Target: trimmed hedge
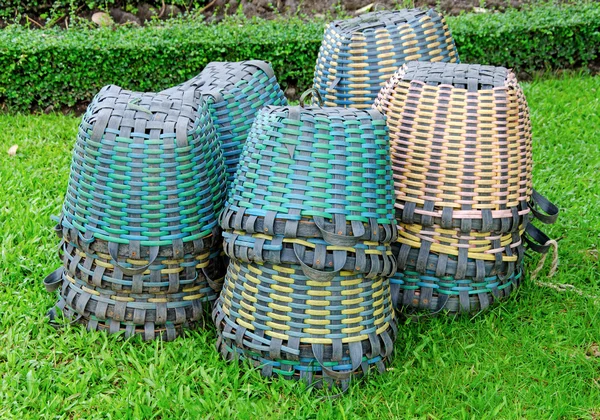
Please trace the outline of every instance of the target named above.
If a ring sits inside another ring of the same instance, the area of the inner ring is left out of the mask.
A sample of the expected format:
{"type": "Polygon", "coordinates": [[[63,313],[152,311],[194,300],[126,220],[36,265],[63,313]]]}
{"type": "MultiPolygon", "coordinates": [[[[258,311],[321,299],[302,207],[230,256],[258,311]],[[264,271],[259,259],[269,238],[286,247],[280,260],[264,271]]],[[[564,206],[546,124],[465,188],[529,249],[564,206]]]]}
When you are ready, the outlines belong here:
{"type": "MultiPolygon", "coordinates": [[[[51,105],[55,107],[70,107],[90,100],[103,85],[111,83],[133,90],[155,91],[181,82],[197,74],[209,61],[236,61],[250,58],[271,61],[282,87],[296,87],[299,92],[311,85],[314,65],[320,44],[325,22],[303,22],[299,20],[242,20],[229,19],[222,23],[214,25],[188,21],[151,27],[84,30],[28,30],[15,26],[0,31],[0,105],[7,111],[42,110],[51,105]]],[[[512,11],[502,14],[471,14],[448,18],[462,61],[511,67],[520,72],[585,66],[598,57],[600,46],[600,4],[588,3],[560,8],[547,6],[526,11],[512,11]]]]}

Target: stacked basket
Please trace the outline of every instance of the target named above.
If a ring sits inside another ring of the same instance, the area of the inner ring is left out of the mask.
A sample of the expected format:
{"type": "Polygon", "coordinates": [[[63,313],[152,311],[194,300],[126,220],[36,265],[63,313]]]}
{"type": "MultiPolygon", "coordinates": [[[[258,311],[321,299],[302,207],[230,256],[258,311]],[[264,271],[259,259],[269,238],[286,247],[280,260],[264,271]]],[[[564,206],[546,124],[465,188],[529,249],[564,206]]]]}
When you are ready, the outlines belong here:
{"type": "Polygon", "coordinates": [[[68,318],[84,323],[91,329],[107,330],[112,333],[124,330],[127,336],[138,334],[149,340],[159,336],[169,340],[175,338],[185,326],[201,318],[204,304],[217,298],[222,274],[217,216],[222,206],[221,192],[225,186],[225,167],[207,102],[192,90],[177,89],[157,94],[126,91],[116,86],[107,86],[94,98],[81,122],[73,156],[68,188],[57,232],[62,239],[63,267],[44,280],[49,291],[60,287],[59,307],[68,318]]]}
{"type": "Polygon", "coordinates": [[[323,380],[345,386],[355,374],[366,373],[373,364],[382,370],[392,351],[395,327],[387,277],[394,273],[396,265],[389,245],[396,239],[387,131],[383,117],[379,112],[339,108],[304,107],[301,100],[301,107],[266,107],[257,116],[250,133],[220,221],[223,231],[225,251],[231,259],[223,290],[213,313],[219,337],[217,346],[226,359],[241,358],[249,360],[267,376],[272,374],[319,383],[323,380]]]}
{"type": "MultiPolygon", "coordinates": [[[[522,91],[512,71],[500,67],[439,63],[411,62],[400,68],[382,90],[374,107],[386,113],[391,141],[391,156],[394,178],[399,235],[395,250],[398,262],[398,272],[391,282],[394,306],[417,309],[469,313],[484,309],[497,300],[509,295],[523,277],[523,235],[527,231],[539,238],[538,231],[528,221],[533,202],[546,203],[532,189],[531,129],[528,108],[522,91]]],[[[556,208],[544,205],[548,221],[554,221],[557,212],[556,208]]],[[[547,246],[543,241],[537,249],[546,252],[547,246]]]]}
{"type": "Polygon", "coordinates": [[[277,81],[271,66],[267,62],[256,60],[237,62],[210,62],[198,76],[174,88],[164,91],[167,93],[178,90],[198,92],[203,95],[208,103],[223,153],[229,184],[235,173],[243,145],[256,115],[261,108],[268,105],[281,106],[287,105],[287,100],[277,81]]]}
{"type": "Polygon", "coordinates": [[[326,28],[315,69],[314,86],[323,97],[327,106],[350,106],[356,108],[370,108],[382,87],[400,66],[409,61],[454,62],[459,61],[454,43],[447,25],[443,17],[432,9],[403,9],[405,10],[376,12],[365,14],[353,19],[334,21],[326,28]]]}

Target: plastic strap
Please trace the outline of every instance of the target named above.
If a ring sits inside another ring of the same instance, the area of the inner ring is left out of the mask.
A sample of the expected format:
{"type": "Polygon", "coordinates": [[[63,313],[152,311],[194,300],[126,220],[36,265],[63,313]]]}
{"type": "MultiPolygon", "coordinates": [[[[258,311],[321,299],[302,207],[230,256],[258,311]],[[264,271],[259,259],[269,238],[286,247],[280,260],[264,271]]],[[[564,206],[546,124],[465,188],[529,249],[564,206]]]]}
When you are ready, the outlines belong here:
{"type": "Polygon", "coordinates": [[[118,254],[119,244],[111,241],[108,245],[109,254],[113,260],[113,264],[121,270],[124,274],[129,275],[133,275],[140,274],[146,271],[154,262],[158,256],[159,252],[159,246],[149,247],[149,260],[148,264],[139,267],[131,268],[123,267],[118,261],[118,254]]]}

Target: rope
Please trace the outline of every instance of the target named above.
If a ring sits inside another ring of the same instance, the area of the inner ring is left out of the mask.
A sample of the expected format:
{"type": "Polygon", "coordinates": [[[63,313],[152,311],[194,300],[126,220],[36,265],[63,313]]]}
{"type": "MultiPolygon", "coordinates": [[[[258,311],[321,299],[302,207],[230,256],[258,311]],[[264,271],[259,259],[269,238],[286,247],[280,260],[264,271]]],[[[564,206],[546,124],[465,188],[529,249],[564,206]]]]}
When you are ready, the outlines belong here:
{"type": "MultiPolygon", "coordinates": [[[[556,274],[559,261],[558,256],[558,244],[556,240],[549,240],[543,245],[552,247],[552,253],[553,257],[551,266],[550,271],[547,277],[552,278],[556,274]]],[[[531,275],[531,279],[535,279],[544,266],[548,253],[544,253],[536,268],[531,275]]]]}

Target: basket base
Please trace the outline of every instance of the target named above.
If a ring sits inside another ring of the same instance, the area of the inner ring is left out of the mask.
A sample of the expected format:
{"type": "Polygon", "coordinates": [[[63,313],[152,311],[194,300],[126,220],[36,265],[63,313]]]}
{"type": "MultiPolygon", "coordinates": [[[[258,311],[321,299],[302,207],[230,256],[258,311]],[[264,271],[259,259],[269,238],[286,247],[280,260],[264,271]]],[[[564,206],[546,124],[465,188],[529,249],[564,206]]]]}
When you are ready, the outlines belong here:
{"type": "Polygon", "coordinates": [[[384,373],[393,353],[393,346],[397,333],[395,320],[391,321],[388,329],[378,335],[374,334],[361,342],[342,344],[334,350],[334,345],[296,344],[267,336],[260,330],[253,332],[238,325],[225,314],[218,300],[213,310],[213,317],[217,330],[217,337],[216,347],[224,359],[249,362],[253,367],[258,368],[263,376],[303,381],[311,386],[331,388],[335,386],[345,390],[349,387],[351,381],[362,377],[375,370],[380,373],[384,373]]]}
{"type": "Polygon", "coordinates": [[[402,313],[425,312],[431,315],[440,314],[452,315],[463,314],[474,314],[488,309],[497,302],[508,298],[521,284],[524,275],[523,266],[519,264],[512,275],[505,278],[494,276],[485,278],[483,282],[477,282],[473,279],[457,280],[451,277],[436,278],[434,274],[420,274],[408,277],[404,275],[396,275],[390,279],[390,288],[393,306],[398,311],[402,313]]]}

